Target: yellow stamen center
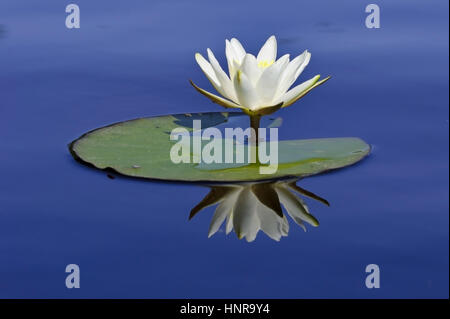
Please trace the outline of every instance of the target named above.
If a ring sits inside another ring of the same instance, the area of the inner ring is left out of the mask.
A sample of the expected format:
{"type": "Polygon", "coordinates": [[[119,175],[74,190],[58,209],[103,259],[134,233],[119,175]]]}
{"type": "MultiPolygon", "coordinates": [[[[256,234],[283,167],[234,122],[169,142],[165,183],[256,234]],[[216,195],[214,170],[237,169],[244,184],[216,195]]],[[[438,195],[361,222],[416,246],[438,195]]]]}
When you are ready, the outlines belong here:
{"type": "Polygon", "coordinates": [[[258,67],[261,68],[265,68],[273,64],[274,62],[274,60],[269,61],[265,60],[263,61],[258,62],[258,67]]]}
{"type": "Polygon", "coordinates": [[[237,77],[236,77],[239,84],[241,81],[241,77],[242,71],[241,70],[237,70],[237,77]]]}

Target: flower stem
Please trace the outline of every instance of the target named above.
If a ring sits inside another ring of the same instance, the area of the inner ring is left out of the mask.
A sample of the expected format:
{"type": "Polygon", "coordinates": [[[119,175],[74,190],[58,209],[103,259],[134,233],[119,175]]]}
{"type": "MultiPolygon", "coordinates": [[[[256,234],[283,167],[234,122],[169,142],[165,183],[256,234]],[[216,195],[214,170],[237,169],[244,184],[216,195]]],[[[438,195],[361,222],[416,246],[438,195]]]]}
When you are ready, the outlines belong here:
{"type": "Polygon", "coordinates": [[[253,115],[255,116],[250,116],[250,126],[252,130],[251,131],[251,143],[256,146],[258,146],[259,142],[259,135],[258,128],[259,130],[261,116],[259,115],[253,115]]]}
{"type": "Polygon", "coordinates": [[[251,130],[250,134],[250,146],[255,146],[254,151],[255,152],[251,155],[255,157],[255,161],[251,161],[249,162],[259,163],[258,144],[259,146],[259,129],[261,117],[260,115],[253,115],[255,116],[250,116],[250,126],[251,130]]]}

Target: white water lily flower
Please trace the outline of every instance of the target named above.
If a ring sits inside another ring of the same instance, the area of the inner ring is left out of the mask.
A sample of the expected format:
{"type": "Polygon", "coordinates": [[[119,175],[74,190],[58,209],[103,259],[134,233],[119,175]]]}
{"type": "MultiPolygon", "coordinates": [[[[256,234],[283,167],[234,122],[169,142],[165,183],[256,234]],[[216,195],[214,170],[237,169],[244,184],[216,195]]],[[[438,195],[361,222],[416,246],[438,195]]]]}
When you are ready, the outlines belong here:
{"type": "Polygon", "coordinates": [[[225,222],[225,228],[226,234],[230,233],[233,228],[239,239],[245,238],[249,242],[254,241],[260,229],[274,240],[278,241],[284,236],[288,236],[289,226],[287,218],[283,215],[280,203],[282,204],[287,212],[294,221],[306,231],[304,221],[316,227],[319,224],[316,218],[310,214],[305,202],[300,198],[294,195],[291,191],[314,198],[328,205],[327,201],[299,187],[295,184],[296,180],[286,181],[216,185],[211,187],[210,193],[191,211],[190,218],[206,207],[213,205],[218,204],[214,214],[210,225],[208,237],[210,237],[218,231],[221,225],[225,222]]]}
{"type": "Polygon", "coordinates": [[[289,106],[304,96],[314,88],[327,81],[330,77],[320,80],[320,74],[296,86],[289,90],[308,64],[312,55],[307,50],[290,61],[289,54],[284,55],[277,60],[277,44],[275,36],[271,36],[262,47],[256,57],[246,51],[237,39],[226,40],[226,56],[228,63],[229,74],[226,74],[209,48],[207,50],[209,63],[199,52],[195,54],[196,61],[214,87],[223,97],[218,96],[198,87],[191,81],[195,89],[216,103],[228,108],[238,108],[250,115],[264,115],[272,113],[280,108],[289,106]]]}

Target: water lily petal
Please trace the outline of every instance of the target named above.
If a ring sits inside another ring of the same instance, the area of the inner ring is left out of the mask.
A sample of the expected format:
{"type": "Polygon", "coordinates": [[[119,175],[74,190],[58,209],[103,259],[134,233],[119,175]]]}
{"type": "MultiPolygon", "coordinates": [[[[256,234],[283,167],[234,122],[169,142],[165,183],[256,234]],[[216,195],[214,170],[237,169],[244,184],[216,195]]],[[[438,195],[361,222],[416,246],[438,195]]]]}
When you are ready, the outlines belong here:
{"type": "Polygon", "coordinates": [[[208,238],[215,234],[217,232],[221,225],[229,214],[231,214],[232,210],[232,206],[226,205],[231,203],[227,202],[227,203],[223,202],[221,202],[216,209],[210,224],[208,232],[208,238]]]}
{"type": "Polygon", "coordinates": [[[272,105],[276,94],[280,77],[287,66],[289,62],[289,56],[290,55],[286,54],[278,60],[275,63],[264,69],[261,76],[258,81],[256,87],[257,93],[259,97],[260,103],[267,105],[272,105]]]}
{"type": "Polygon", "coordinates": [[[296,184],[296,181],[294,181],[290,183],[287,183],[287,186],[292,190],[298,193],[299,194],[309,197],[318,201],[326,205],[326,206],[330,206],[330,203],[325,199],[307,190],[302,188],[296,184]]]}
{"type": "Polygon", "coordinates": [[[219,91],[223,96],[235,102],[237,101],[237,100],[234,88],[232,83],[230,79],[224,71],[215,57],[212,51],[208,48],[207,50],[208,56],[208,58],[222,89],[223,93],[219,91]]]}
{"type": "Polygon", "coordinates": [[[298,225],[302,226],[304,220],[305,221],[316,227],[320,224],[319,223],[316,218],[309,213],[307,208],[304,202],[293,194],[286,188],[281,184],[276,185],[276,190],[279,196],[281,202],[290,216],[298,225]]]}
{"type": "Polygon", "coordinates": [[[282,96],[282,100],[286,103],[283,104],[286,105],[297,96],[314,85],[320,78],[320,75],[317,75],[312,78],[298,85],[291,89],[282,96]]]}
{"type": "Polygon", "coordinates": [[[232,38],[230,42],[234,51],[235,55],[237,61],[241,63],[243,59],[246,54],[246,52],[241,43],[236,38],[232,38]]]}
{"type": "Polygon", "coordinates": [[[265,61],[269,63],[273,62],[276,60],[277,50],[277,44],[275,36],[272,35],[265,43],[260,50],[257,56],[257,61],[259,62],[263,62],[265,61]]]}
{"type": "Polygon", "coordinates": [[[271,185],[273,183],[255,183],[250,186],[252,192],[257,198],[261,204],[270,209],[276,214],[281,217],[283,216],[282,210],[280,204],[278,196],[274,189],[271,185]]]}
{"type": "Polygon", "coordinates": [[[234,211],[233,211],[227,216],[226,225],[226,229],[225,231],[227,235],[233,230],[233,221],[234,211]]]}
{"type": "Polygon", "coordinates": [[[218,96],[205,90],[201,88],[196,85],[190,80],[191,85],[200,93],[204,95],[213,101],[213,102],[218,104],[227,108],[237,108],[245,110],[245,108],[233,102],[218,96]]]}
{"type": "Polygon", "coordinates": [[[320,75],[318,75],[313,78],[307,81],[306,81],[290,90],[284,95],[282,99],[283,99],[284,103],[282,107],[286,107],[291,105],[301,98],[303,97],[313,89],[329,80],[331,77],[329,76],[323,80],[319,81],[320,75]]]}
{"type": "Polygon", "coordinates": [[[228,68],[230,77],[232,80],[237,70],[236,65],[240,66],[244,57],[246,53],[245,50],[237,39],[233,38],[231,41],[227,39],[225,43],[225,51],[228,64],[228,68]]]}
{"type": "Polygon", "coordinates": [[[255,89],[251,82],[248,78],[242,71],[238,70],[233,81],[238,101],[240,105],[251,110],[257,109],[259,99],[255,89]]]}
{"type": "Polygon", "coordinates": [[[283,56],[278,59],[275,63],[276,64],[283,64],[284,67],[287,67],[288,63],[289,65],[290,54],[284,54],[283,56]]]}
{"type": "Polygon", "coordinates": [[[283,216],[283,220],[281,224],[280,225],[280,230],[283,236],[287,236],[289,231],[289,223],[285,215],[283,216]]]}
{"type": "Polygon", "coordinates": [[[230,79],[233,79],[236,70],[234,66],[234,51],[229,40],[227,39],[226,38],[225,45],[225,52],[228,65],[228,68],[230,79]]]}
{"type": "Polygon", "coordinates": [[[258,216],[260,220],[261,229],[266,235],[275,240],[278,241],[280,240],[282,236],[288,235],[285,229],[287,220],[284,218],[279,216],[265,206],[260,204],[257,209],[258,216]]]}
{"type": "Polygon", "coordinates": [[[311,53],[306,50],[305,51],[305,56],[301,63],[298,67],[294,77],[294,82],[300,75],[309,63],[311,58],[311,53]]]}
{"type": "Polygon", "coordinates": [[[191,211],[189,216],[189,220],[193,218],[197,213],[207,207],[214,205],[223,201],[229,198],[234,191],[235,193],[236,187],[229,185],[231,186],[212,186],[209,193],[203,198],[201,202],[194,207],[191,211]]]}
{"type": "Polygon", "coordinates": [[[262,116],[263,115],[269,115],[280,109],[283,105],[283,102],[278,103],[278,104],[270,106],[260,106],[256,109],[252,110],[248,109],[242,109],[246,114],[251,116],[258,115],[262,116]]]}
{"type": "Polygon", "coordinates": [[[232,212],[234,204],[237,199],[239,192],[242,188],[240,187],[232,187],[228,193],[226,198],[220,203],[216,209],[211,221],[208,233],[208,237],[210,237],[216,233],[224,221],[232,212]]]}
{"type": "Polygon", "coordinates": [[[296,80],[298,76],[295,76],[300,69],[302,72],[309,62],[311,55],[308,51],[304,51],[303,53],[291,61],[285,69],[283,73],[280,77],[279,84],[277,89],[276,98],[278,98],[285,94],[287,91],[296,80]]]}
{"type": "Polygon", "coordinates": [[[258,68],[256,58],[254,55],[250,54],[246,54],[243,59],[240,69],[247,77],[252,83],[253,86],[255,86],[259,79],[262,73],[262,69],[258,68]]]}
{"type": "Polygon", "coordinates": [[[260,228],[260,222],[256,214],[256,210],[257,200],[255,196],[251,193],[250,188],[246,187],[240,192],[237,200],[234,207],[233,222],[233,227],[239,239],[245,238],[249,242],[254,240],[260,228]]]}
{"type": "Polygon", "coordinates": [[[195,53],[195,58],[197,62],[208,79],[216,89],[217,90],[219,91],[220,87],[220,82],[217,77],[212,66],[211,65],[200,53],[195,53]]]}
{"type": "Polygon", "coordinates": [[[305,225],[302,220],[298,219],[296,222],[299,227],[300,225],[300,229],[301,227],[305,233],[307,230],[305,225]]]}

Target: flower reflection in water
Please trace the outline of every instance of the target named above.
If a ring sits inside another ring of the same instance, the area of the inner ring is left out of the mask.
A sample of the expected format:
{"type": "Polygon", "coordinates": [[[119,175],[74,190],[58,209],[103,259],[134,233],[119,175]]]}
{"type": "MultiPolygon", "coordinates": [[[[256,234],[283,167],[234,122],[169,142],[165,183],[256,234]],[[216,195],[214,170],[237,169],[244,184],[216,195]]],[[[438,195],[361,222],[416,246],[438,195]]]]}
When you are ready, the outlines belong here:
{"type": "Polygon", "coordinates": [[[274,240],[278,241],[284,236],[288,236],[289,223],[281,208],[281,204],[289,216],[301,227],[306,231],[305,222],[315,227],[320,224],[310,212],[304,201],[299,195],[310,197],[329,206],[328,201],[296,185],[297,179],[262,182],[253,182],[234,184],[208,185],[211,190],[200,203],[191,210],[189,220],[201,210],[209,206],[218,204],[212,219],[209,230],[208,237],[216,233],[224,222],[227,235],[234,229],[239,239],[245,238],[248,242],[254,241],[260,229],[274,240]]]}

